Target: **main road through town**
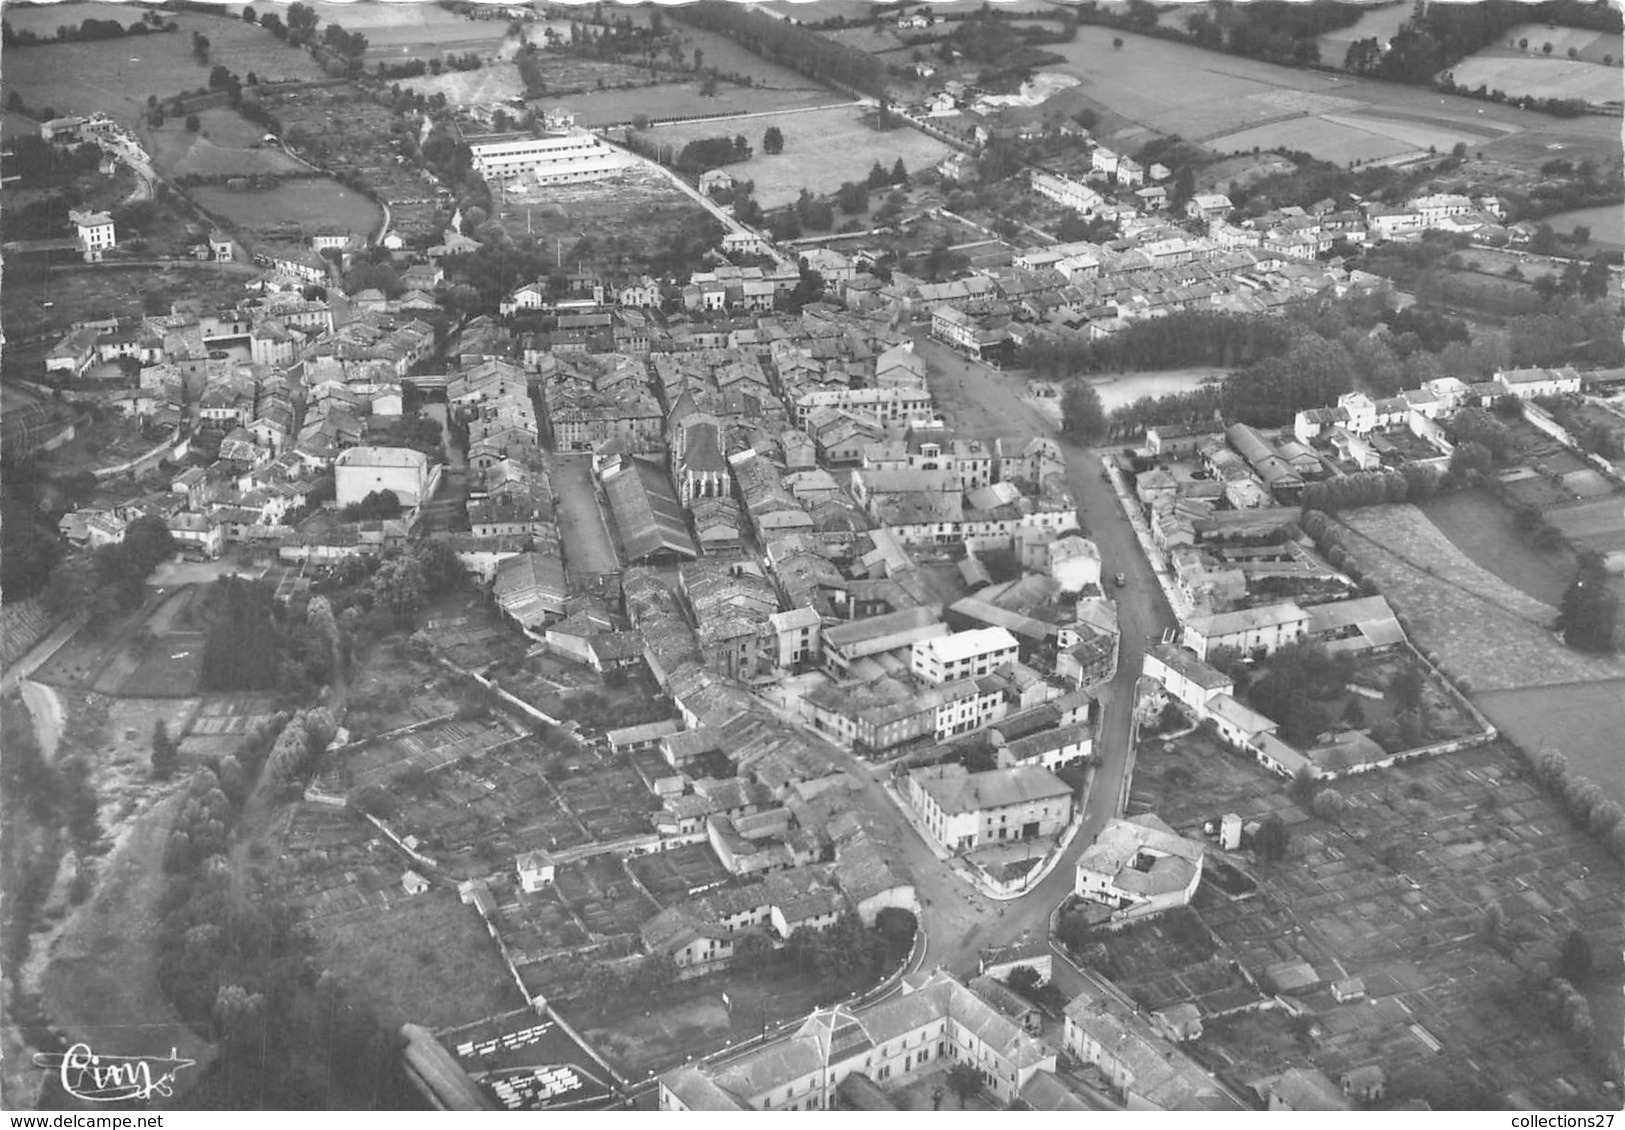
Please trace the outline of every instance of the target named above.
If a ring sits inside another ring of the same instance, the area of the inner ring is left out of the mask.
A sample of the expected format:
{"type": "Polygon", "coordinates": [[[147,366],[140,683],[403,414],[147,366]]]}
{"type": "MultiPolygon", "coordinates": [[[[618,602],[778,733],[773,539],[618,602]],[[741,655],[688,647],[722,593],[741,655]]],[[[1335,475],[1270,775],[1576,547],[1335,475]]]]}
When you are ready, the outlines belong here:
{"type": "MultiPolygon", "coordinates": [[[[921,885],[922,923],[930,942],[925,964],[973,972],[979,948],[1047,934],[1050,912],[1072,891],[1075,861],[1108,821],[1121,813],[1129,764],[1134,693],[1146,646],[1176,622],[1104,472],[1100,453],[1067,441],[1036,408],[1024,400],[1024,377],[967,360],[922,332],[915,333],[916,351],[928,364],[932,391],[952,427],[967,438],[1052,436],[1062,443],[1067,481],[1088,533],[1100,550],[1107,591],[1116,598],[1121,638],[1118,671],[1103,697],[1103,709],[1095,747],[1094,773],[1082,826],[1060,862],[1034,890],[1019,899],[1002,902],[985,899],[956,878],[941,876],[942,866],[924,868],[931,876],[921,885]],[[1116,590],[1109,579],[1116,571],[1125,574],[1126,586],[1116,590]]],[[[1078,989],[1059,962],[1056,973],[1064,990],[1078,989]]],[[[917,852],[906,852],[913,863],[917,852]]]]}

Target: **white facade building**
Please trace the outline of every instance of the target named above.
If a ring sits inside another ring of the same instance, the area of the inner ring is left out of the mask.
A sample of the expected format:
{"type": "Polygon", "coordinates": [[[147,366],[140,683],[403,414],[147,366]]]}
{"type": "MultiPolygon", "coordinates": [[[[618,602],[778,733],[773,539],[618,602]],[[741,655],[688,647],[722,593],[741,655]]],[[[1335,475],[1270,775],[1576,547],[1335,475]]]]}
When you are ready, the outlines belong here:
{"type": "Polygon", "coordinates": [[[1005,663],[1018,659],[1018,644],[1016,638],[1004,627],[974,629],[916,642],[911,645],[911,672],[921,680],[934,686],[960,679],[989,674],[1005,663]]]}
{"type": "Polygon", "coordinates": [[[628,157],[594,134],[573,127],[536,136],[519,133],[480,135],[468,139],[474,170],[488,181],[509,182],[520,181],[541,185],[590,181],[608,176],[629,166],[628,157]]]}

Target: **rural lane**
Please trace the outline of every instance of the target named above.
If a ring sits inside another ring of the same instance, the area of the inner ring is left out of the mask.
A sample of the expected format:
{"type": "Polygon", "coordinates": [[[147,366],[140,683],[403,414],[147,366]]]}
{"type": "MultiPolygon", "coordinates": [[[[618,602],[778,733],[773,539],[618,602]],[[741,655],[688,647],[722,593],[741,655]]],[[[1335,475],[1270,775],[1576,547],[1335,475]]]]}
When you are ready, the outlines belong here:
{"type": "Polygon", "coordinates": [[[23,680],[20,686],[21,695],[33,719],[34,727],[44,761],[49,764],[54,762],[61,734],[63,717],[61,703],[55,691],[45,685],[29,680],[23,680]]]}

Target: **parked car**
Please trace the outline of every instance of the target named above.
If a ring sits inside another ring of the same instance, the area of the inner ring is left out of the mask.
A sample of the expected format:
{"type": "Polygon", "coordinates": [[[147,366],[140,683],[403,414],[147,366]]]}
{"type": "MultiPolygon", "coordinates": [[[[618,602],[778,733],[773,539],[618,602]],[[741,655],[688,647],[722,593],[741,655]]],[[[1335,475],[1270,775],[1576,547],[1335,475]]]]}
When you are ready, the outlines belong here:
{"type": "Polygon", "coordinates": [[[1114,576],[1115,585],[1120,588],[1125,587],[1126,583],[1126,575],[1122,572],[1117,572],[1114,576]]]}

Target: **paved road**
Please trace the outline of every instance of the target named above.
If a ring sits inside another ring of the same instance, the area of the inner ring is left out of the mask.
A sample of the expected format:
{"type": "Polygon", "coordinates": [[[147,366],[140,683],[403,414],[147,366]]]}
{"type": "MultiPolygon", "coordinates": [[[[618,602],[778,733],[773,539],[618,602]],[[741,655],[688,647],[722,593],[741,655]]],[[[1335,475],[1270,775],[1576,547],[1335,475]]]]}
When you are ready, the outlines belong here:
{"type": "Polygon", "coordinates": [[[589,455],[558,455],[553,458],[550,468],[567,571],[572,578],[586,578],[619,570],[619,560],[608,525],[609,517],[599,503],[589,455]]]}
{"type": "Polygon", "coordinates": [[[978,948],[1047,933],[1049,913],[1073,890],[1075,861],[1109,819],[1118,816],[1129,759],[1134,689],[1148,637],[1157,637],[1175,621],[1108,482],[1098,453],[1066,441],[1032,406],[1022,401],[1023,377],[966,360],[921,332],[916,335],[916,352],[928,362],[932,389],[951,426],[974,438],[1053,436],[1061,440],[1070,490],[1082,510],[1088,533],[1100,549],[1106,576],[1121,570],[1128,580],[1125,589],[1111,593],[1117,600],[1121,640],[1118,673],[1103,697],[1103,712],[1096,745],[1095,775],[1081,829],[1058,866],[1027,896],[1000,904],[982,900],[956,879],[960,898],[936,896],[929,883],[921,885],[922,921],[932,941],[927,965],[942,964],[956,970],[972,969],[978,948]],[[967,930],[956,905],[967,900],[997,908],[967,930]]]}

